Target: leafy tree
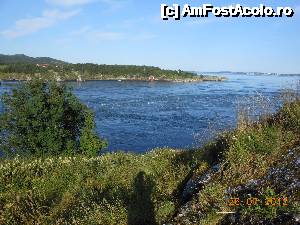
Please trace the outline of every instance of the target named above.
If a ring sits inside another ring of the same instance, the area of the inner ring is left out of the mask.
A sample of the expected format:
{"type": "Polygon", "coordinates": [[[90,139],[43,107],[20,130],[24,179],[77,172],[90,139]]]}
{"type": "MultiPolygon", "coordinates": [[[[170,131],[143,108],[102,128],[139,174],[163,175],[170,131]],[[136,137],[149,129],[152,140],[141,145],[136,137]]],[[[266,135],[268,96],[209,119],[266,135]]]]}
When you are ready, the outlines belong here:
{"type": "Polygon", "coordinates": [[[71,155],[77,153],[89,155],[95,155],[100,150],[106,146],[106,142],[97,136],[94,130],[95,127],[94,116],[90,109],[79,101],[79,100],[65,85],[54,82],[46,82],[39,80],[35,80],[23,84],[18,88],[13,90],[11,94],[3,94],[2,101],[4,105],[4,111],[0,116],[0,149],[8,154],[33,155],[41,156],[44,155],[53,155],[64,154],[71,155]]]}

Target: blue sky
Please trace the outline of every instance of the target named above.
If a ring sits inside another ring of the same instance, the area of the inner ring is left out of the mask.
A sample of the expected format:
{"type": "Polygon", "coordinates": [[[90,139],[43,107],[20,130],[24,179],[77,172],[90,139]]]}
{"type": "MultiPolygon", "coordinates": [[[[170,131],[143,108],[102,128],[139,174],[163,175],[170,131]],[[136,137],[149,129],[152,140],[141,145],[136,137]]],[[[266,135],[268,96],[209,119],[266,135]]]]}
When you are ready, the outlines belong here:
{"type": "Polygon", "coordinates": [[[273,1],[259,0],[235,2],[229,1],[205,1],[135,0],[30,0],[23,1],[16,0],[0,0],[0,53],[5,54],[23,53],[32,56],[48,56],[72,62],[92,62],[102,64],[121,64],[152,65],[164,68],[203,71],[220,71],[224,70],[239,71],[253,71],[287,73],[300,73],[300,0],[273,1]],[[170,4],[177,3],[183,5],[187,3],[193,6],[199,6],[205,3],[210,3],[216,6],[226,6],[238,3],[247,6],[256,6],[261,3],[270,6],[290,6],[297,12],[293,18],[184,18],[180,21],[161,21],[160,16],[160,7],[162,3],[170,4]]]}

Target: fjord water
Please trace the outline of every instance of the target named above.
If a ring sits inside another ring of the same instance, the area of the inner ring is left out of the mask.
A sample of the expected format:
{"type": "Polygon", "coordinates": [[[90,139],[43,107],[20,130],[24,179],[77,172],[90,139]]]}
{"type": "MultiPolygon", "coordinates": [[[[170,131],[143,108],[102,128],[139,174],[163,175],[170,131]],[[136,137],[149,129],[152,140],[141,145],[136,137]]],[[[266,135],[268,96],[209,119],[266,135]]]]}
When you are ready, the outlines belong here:
{"type": "MultiPolygon", "coordinates": [[[[229,74],[223,74],[229,79],[223,82],[183,83],[159,82],[121,81],[91,81],[79,83],[73,82],[67,82],[73,89],[74,93],[86,104],[95,111],[96,118],[97,132],[108,140],[109,146],[107,151],[115,151],[122,150],[126,151],[143,152],[150,150],[156,147],[189,148],[200,146],[213,137],[219,132],[224,130],[233,129],[236,125],[238,105],[244,102],[252,96],[262,95],[270,98],[278,96],[282,89],[294,87],[300,77],[294,76],[273,76],[267,75],[261,76],[229,74]]],[[[17,83],[3,82],[0,86],[0,94],[10,90],[17,83]]]]}

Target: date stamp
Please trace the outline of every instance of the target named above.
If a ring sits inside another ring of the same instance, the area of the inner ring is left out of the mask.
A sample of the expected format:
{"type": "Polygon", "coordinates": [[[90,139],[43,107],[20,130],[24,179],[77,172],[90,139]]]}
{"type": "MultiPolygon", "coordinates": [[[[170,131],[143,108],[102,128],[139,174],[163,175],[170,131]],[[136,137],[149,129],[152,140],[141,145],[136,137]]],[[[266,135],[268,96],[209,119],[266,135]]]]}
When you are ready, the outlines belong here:
{"type": "Polygon", "coordinates": [[[244,199],[243,199],[236,197],[230,197],[232,198],[228,198],[226,201],[227,206],[232,207],[230,208],[234,210],[233,211],[219,212],[216,213],[219,214],[234,214],[236,213],[234,209],[236,207],[243,207],[241,206],[248,207],[253,207],[257,206],[264,207],[285,207],[289,206],[289,198],[287,197],[267,197],[263,198],[251,197],[244,199]]]}
{"type": "Polygon", "coordinates": [[[247,206],[251,207],[252,206],[256,206],[261,205],[259,206],[273,207],[277,207],[282,206],[280,207],[285,207],[289,205],[289,201],[288,197],[268,197],[263,199],[254,197],[251,197],[244,200],[242,200],[239,198],[229,198],[227,201],[227,206],[234,207],[243,206],[247,206]]]}

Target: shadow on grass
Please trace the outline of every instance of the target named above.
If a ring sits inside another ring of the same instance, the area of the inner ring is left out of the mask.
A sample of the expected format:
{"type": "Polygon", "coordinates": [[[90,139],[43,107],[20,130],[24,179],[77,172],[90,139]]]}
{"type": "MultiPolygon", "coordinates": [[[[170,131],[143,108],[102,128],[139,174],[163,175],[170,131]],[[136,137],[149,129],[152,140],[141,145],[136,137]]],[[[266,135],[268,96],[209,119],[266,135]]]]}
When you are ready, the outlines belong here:
{"type": "Polygon", "coordinates": [[[153,225],[157,224],[155,220],[154,207],[151,198],[152,191],[154,186],[154,183],[152,179],[145,174],[146,173],[142,171],[140,172],[139,172],[134,181],[133,188],[133,192],[132,194],[130,203],[128,207],[128,225],[153,225]]]}

